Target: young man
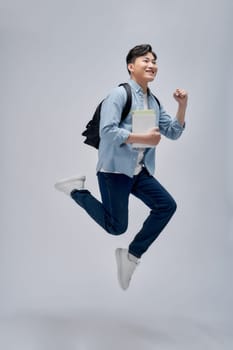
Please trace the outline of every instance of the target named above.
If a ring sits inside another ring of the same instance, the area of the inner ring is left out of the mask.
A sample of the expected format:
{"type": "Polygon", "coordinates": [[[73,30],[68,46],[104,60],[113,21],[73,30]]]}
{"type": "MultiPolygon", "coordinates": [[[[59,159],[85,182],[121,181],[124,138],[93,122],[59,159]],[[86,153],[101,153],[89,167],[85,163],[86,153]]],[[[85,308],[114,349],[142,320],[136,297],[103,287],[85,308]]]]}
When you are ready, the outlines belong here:
{"type": "Polygon", "coordinates": [[[170,220],[176,209],[176,203],[171,196],[153,176],[155,168],[155,150],[160,141],[162,135],[172,139],[177,139],[183,133],[185,114],[187,103],[187,92],[182,89],[176,89],[173,95],[178,104],[177,116],[172,118],[167,114],[164,108],[160,106],[148,88],[148,84],[154,80],[158,69],[156,61],[157,57],[150,45],[138,45],[130,50],[126,58],[127,68],[130,75],[129,83],[132,93],[132,104],[130,113],[121,123],[121,114],[127,98],[125,90],[122,86],[114,89],[103,102],[101,110],[100,133],[100,143],[98,155],[97,175],[102,202],[98,201],[84,186],[85,176],[69,178],[60,181],[54,186],[59,190],[69,195],[107,232],[114,235],[119,235],[127,231],[128,221],[128,213],[129,195],[132,194],[144,202],[150,209],[149,215],[127,249],[116,248],[116,258],[119,284],[123,290],[128,288],[133,273],[141,257],[155,240],[170,220]],[[155,111],[155,126],[145,133],[132,133],[132,112],[136,110],[144,110],[149,109],[155,111]],[[150,145],[145,148],[134,148],[133,143],[150,145]]]}

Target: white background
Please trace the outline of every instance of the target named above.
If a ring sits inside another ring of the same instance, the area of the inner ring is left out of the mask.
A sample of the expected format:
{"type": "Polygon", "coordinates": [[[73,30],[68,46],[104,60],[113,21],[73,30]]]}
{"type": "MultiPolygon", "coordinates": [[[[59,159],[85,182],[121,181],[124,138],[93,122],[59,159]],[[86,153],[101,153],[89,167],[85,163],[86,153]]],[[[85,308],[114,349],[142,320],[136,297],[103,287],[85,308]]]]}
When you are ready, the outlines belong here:
{"type": "Polygon", "coordinates": [[[48,0],[0,0],[1,58],[1,111],[0,146],[1,164],[0,301],[0,345],[3,350],[26,349],[58,350],[153,349],[231,349],[233,344],[232,325],[233,299],[232,264],[233,241],[232,134],[231,96],[232,84],[232,0],[185,1],[181,0],[108,1],[48,0]],[[158,239],[144,256],[128,290],[124,292],[118,287],[114,254],[115,247],[127,247],[148,214],[148,209],[132,197],[130,204],[130,219],[128,232],[118,238],[107,234],[99,227],[70,199],[54,189],[54,182],[60,178],[80,173],[87,174],[87,187],[99,198],[95,173],[97,151],[83,144],[81,133],[99,101],[116,85],[129,79],[124,58],[132,46],[149,42],[158,56],[159,74],[150,87],[171,115],[176,113],[176,104],[171,94],[178,87],[187,89],[189,93],[186,130],[179,141],[170,141],[163,138],[157,150],[157,165],[156,176],[177,200],[178,208],[175,216],[158,239]]]}

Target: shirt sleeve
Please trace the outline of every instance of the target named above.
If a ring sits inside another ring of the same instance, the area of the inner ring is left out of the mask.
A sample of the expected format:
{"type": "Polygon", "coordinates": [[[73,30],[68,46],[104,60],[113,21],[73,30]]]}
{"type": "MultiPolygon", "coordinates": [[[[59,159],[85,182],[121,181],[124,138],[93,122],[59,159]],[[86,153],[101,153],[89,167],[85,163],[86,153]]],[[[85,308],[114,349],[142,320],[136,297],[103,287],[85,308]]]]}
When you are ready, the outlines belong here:
{"type": "Polygon", "coordinates": [[[162,134],[168,138],[172,139],[173,140],[178,139],[181,135],[185,127],[185,124],[182,126],[176,117],[173,117],[173,118],[168,114],[167,113],[163,107],[162,105],[160,108],[159,127],[161,134],[162,134]]]}
{"type": "Polygon", "coordinates": [[[127,96],[124,87],[117,87],[109,94],[103,102],[101,107],[100,122],[100,137],[102,141],[114,143],[120,145],[125,142],[129,135],[131,131],[118,127],[121,121],[121,117],[122,111],[126,103],[127,96]]]}

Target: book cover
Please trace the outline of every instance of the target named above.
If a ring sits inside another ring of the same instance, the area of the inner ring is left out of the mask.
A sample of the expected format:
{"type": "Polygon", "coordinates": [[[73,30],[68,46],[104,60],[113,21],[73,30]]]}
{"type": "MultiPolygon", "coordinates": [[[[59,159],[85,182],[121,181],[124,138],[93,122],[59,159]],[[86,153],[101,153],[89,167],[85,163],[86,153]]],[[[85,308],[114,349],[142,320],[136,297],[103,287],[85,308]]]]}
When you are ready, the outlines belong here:
{"type": "MultiPolygon", "coordinates": [[[[137,110],[132,113],[132,132],[135,133],[144,133],[148,131],[150,129],[156,126],[156,118],[155,111],[153,110],[147,109],[149,110],[137,110]]],[[[135,143],[131,145],[135,148],[142,147],[153,147],[155,146],[144,144],[139,143],[135,143]]]]}

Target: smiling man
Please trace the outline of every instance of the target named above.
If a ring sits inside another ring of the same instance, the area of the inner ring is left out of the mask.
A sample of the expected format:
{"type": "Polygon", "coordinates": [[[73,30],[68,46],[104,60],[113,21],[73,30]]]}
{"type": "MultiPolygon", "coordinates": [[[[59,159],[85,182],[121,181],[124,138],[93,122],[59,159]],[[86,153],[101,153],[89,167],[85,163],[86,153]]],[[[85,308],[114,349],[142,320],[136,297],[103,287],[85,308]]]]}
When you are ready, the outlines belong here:
{"type": "Polygon", "coordinates": [[[187,105],[187,92],[182,89],[176,89],[173,95],[178,104],[177,112],[175,117],[170,117],[150,91],[147,84],[154,80],[158,69],[156,55],[153,51],[151,45],[137,45],[130,50],[126,58],[127,68],[130,75],[129,83],[132,95],[132,102],[130,114],[121,122],[121,115],[127,99],[126,91],[122,86],[114,88],[104,101],[101,110],[100,133],[100,142],[98,156],[97,173],[102,202],[93,197],[91,193],[85,188],[85,176],[66,179],[60,181],[54,186],[59,190],[69,195],[107,232],[114,235],[119,235],[125,232],[128,226],[128,207],[130,194],[143,201],[150,211],[148,216],[127,248],[117,248],[115,252],[117,266],[118,280],[122,289],[126,290],[129,286],[132,275],[142,256],[156,239],[170,220],[176,210],[176,202],[172,197],[153,175],[155,170],[155,150],[160,141],[162,135],[174,140],[180,137],[184,128],[185,113],[187,105]],[[149,110],[154,113],[154,126],[145,132],[132,132],[132,115],[134,111],[149,110]],[[143,145],[135,148],[134,144],[143,145]]]}

